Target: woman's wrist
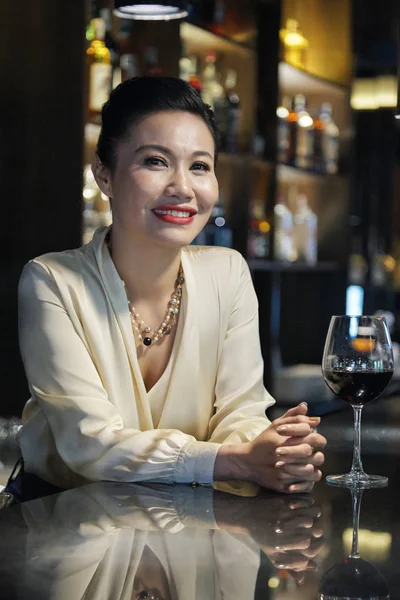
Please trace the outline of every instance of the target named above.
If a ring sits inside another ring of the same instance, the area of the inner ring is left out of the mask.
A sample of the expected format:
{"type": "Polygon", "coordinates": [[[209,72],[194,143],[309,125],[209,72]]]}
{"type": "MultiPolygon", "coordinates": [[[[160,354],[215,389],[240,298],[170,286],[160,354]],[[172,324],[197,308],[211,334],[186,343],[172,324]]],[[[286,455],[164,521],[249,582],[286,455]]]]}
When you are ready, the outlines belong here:
{"type": "Polygon", "coordinates": [[[249,470],[247,466],[249,453],[249,443],[244,443],[242,444],[222,444],[216,456],[214,467],[214,481],[241,480],[246,481],[250,480],[249,475],[249,470]]]}

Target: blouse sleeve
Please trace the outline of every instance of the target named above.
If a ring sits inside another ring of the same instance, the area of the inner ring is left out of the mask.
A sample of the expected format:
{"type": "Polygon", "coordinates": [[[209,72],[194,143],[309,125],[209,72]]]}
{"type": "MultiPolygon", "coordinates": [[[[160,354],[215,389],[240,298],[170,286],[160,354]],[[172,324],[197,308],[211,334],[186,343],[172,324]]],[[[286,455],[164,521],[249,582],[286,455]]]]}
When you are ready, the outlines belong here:
{"type": "Polygon", "coordinates": [[[36,399],[52,432],[59,455],[71,470],[89,480],[103,480],[132,482],[143,481],[166,483],[211,483],[215,459],[220,445],[212,442],[199,442],[192,436],[173,429],[161,429],[142,431],[125,427],[121,416],[109,399],[79,327],[79,322],[74,322],[65,307],[58,288],[48,266],[32,260],[24,269],[19,286],[19,328],[21,353],[32,397],[36,399]]]}
{"type": "Polygon", "coordinates": [[[263,373],[264,369],[259,336],[258,302],[247,263],[240,256],[241,264],[239,280],[233,302],[218,368],[215,395],[215,413],[210,422],[209,440],[213,442],[233,444],[252,440],[270,424],[264,411],[275,402],[263,386],[263,373]]]}

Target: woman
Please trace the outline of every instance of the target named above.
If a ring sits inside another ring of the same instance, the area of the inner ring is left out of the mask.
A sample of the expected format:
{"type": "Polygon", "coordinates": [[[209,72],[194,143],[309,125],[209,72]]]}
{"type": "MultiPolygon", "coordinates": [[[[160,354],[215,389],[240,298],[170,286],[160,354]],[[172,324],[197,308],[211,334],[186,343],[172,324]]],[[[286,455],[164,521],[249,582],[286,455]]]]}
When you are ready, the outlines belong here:
{"type": "Polygon", "coordinates": [[[247,265],[238,253],[229,249],[188,246],[206,224],[219,193],[214,169],[217,159],[217,135],[212,111],[189,85],[176,78],[134,78],[118,86],[102,109],[102,128],[92,168],[100,190],[112,200],[113,228],[97,230],[92,242],[82,248],[39,257],[26,265],[19,286],[20,347],[32,397],[24,409],[20,442],[25,472],[64,489],[97,480],[211,484],[214,480],[243,479],[278,491],[293,492],[308,491],[319,478],[325,439],[312,430],[319,421],[308,418],[305,404],[291,410],[270,426],[264,410],[274,402],[263,387],[263,366],[259,343],[257,302],[247,265]]]}

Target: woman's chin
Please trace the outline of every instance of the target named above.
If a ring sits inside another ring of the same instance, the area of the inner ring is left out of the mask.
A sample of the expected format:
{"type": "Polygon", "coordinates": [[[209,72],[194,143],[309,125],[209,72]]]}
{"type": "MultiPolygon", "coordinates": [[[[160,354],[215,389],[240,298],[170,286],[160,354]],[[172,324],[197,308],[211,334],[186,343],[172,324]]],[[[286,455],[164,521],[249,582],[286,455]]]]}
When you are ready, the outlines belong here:
{"type": "Polygon", "coordinates": [[[195,232],[187,230],[185,231],[174,230],[158,232],[151,236],[155,243],[157,243],[166,247],[177,249],[190,245],[195,238],[198,233],[199,232],[195,232]]]}

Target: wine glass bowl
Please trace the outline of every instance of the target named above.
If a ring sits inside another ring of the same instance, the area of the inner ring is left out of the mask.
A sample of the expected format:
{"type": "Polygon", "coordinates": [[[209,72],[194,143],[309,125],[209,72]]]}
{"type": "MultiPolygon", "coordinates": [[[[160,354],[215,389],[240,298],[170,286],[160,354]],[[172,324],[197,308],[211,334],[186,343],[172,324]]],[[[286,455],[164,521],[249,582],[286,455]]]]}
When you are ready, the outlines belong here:
{"type": "Polygon", "coordinates": [[[382,575],[376,567],[370,563],[360,558],[353,558],[349,557],[343,563],[333,566],[330,570],[326,572],[321,581],[319,593],[320,600],[336,600],[354,598],[370,599],[372,600],[389,598],[389,592],[387,584],[382,575]]]}
{"type": "Polygon", "coordinates": [[[354,412],[354,444],[353,463],[350,473],[342,475],[331,475],[326,478],[329,484],[339,486],[359,485],[363,487],[379,487],[387,485],[387,477],[367,475],[362,468],[360,447],[361,431],[361,412],[364,405],[380,396],[385,390],[392,379],[394,367],[391,339],[385,319],[381,317],[359,316],[334,316],[331,320],[326,340],[322,364],[322,370],[325,382],[335,394],[352,405],[354,412]]]}

